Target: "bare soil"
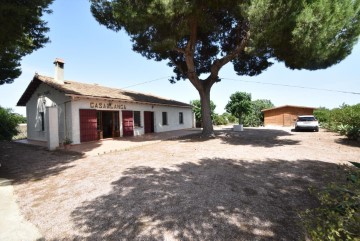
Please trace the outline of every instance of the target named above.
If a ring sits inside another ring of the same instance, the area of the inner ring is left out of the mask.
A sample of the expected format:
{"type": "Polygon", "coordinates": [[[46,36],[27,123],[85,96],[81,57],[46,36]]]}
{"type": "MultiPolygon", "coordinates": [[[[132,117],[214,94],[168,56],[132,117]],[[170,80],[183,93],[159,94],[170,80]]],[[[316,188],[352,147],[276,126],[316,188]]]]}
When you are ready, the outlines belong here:
{"type": "Polygon", "coordinates": [[[320,188],[335,180],[342,181],[337,164],[344,164],[350,161],[360,161],[360,146],[358,142],[350,142],[333,133],[323,131],[317,132],[292,132],[288,129],[251,128],[239,133],[233,132],[229,129],[217,131],[214,139],[202,139],[196,136],[163,142],[116,153],[93,157],[86,157],[70,152],[50,152],[40,147],[4,142],[0,143],[0,176],[12,179],[21,209],[25,217],[39,228],[46,240],[302,240],[306,238],[298,213],[317,204],[313,196],[309,193],[308,188],[312,186],[320,188]]]}

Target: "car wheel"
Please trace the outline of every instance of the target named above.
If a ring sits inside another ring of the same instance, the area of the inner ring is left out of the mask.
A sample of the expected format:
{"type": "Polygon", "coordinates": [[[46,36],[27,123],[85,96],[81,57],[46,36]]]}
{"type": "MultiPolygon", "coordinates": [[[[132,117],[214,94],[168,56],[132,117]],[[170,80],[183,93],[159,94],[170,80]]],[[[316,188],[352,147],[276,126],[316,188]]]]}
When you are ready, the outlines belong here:
{"type": "Polygon", "coordinates": [[[317,126],[315,129],[315,132],[319,132],[319,128],[317,126]]]}

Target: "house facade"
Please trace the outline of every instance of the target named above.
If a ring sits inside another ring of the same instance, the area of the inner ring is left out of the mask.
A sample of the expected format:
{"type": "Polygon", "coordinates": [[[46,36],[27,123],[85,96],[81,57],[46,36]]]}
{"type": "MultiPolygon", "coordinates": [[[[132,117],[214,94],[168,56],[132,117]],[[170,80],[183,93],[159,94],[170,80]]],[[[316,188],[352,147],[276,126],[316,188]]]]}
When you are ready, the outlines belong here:
{"type": "Polygon", "coordinates": [[[194,116],[191,105],[184,103],[152,95],[96,85],[64,80],[64,61],[56,58],[55,63],[55,78],[35,74],[32,80],[18,102],[17,106],[26,106],[28,133],[28,139],[40,141],[51,141],[57,144],[69,139],[75,144],[107,138],[111,138],[142,135],[148,133],[169,131],[190,128],[194,127],[194,116]]]}
{"type": "Polygon", "coordinates": [[[285,105],[285,106],[276,107],[262,110],[264,114],[264,126],[293,126],[298,115],[313,115],[313,111],[317,108],[312,107],[296,106],[289,105],[285,105]]]}

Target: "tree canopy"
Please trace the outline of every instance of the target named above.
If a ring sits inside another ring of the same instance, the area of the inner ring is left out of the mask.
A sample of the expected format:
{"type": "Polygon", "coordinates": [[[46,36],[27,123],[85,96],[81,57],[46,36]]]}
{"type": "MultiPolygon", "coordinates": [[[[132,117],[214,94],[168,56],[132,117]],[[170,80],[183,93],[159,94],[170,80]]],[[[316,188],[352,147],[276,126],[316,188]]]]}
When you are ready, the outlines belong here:
{"type": "Polygon", "coordinates": [[[230,113],[239,119],[239,124],[242,124],[243,120],[243,116],[247,114],[251,111],[252,105],[251,99],[251,95],[250,93],[242,92],[236,92],[230,96],[230,100],[229,101],[225,107],[226,111],[230,113]]]}
{"type": "Polygon", "coordinates": [[[93,15],[99,23],[114,31],[125,30],[133,42],[133,50],[141,54],[146,58],[158,61],[167,60],[175,75],[169,80],[173,83],[180,80],[188,79],[198,91],[202,105],[203,134],[210,134],[214,131],[211,122],[210,99],[210,91],[213,84],[220,81],[219,72],[224,65],[231,61],[237,74],[253,76],[259,74],[270,66],[274,60],[284,62],[286,66],[292,69],[307,69],[312,70],[326,68],[339,62],[349,55],[360,34],[360,0],[323,0],[319,1],[307,0],[245,0],[240,1],[228,0],[210,1],[196,0],[139,0],[135,1],[125,0],[91,0],[91,10],[93,15]]]}
{"type": "Polygon", "coordinates": [[[50,13],[51,11],[48,7],[54,0],[34,0],[30,1],[16,0],[2,0],[0,6],[0,85],[7,83],[12,83],[15,79],[21,75],[20,62],[23,56],[27,55],[38,49],[43,47],[50,39],[44,34],[50,30],[46,25],[47,23],[41,19],[44,13],[50,13]]]}

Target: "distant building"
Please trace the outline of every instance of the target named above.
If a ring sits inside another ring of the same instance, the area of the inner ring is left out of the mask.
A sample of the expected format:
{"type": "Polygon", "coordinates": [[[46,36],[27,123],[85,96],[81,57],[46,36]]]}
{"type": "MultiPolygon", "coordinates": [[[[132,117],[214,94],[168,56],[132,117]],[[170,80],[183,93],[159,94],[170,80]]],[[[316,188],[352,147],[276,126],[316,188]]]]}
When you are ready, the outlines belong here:
{"type": "Polygon", "coordinates": [[[56,58],[55,63],[55,78],[35,74],[32,80],[18,102],[17,106],[26,106],[28,140],[49,141],[60,143],[69,138],[75,144],[106,138],[120,137],[142,135],[146,133],[159,132],[190,128],[195,124],[191,105],[177,101],[147,94],[112,88],[102,86],[95,84],[88,84],[71,81],[64,81],[64,61],[56,58]]]}
{"type": "Polygon", "coordinates": [[[296,106],[289,105],[285,105],[283,106],[277,107],[261,110],[264,114],[264,126],[293,126],[298,115],[313,115],[313,111],[317,108],[312,107],[296,106]]]}

